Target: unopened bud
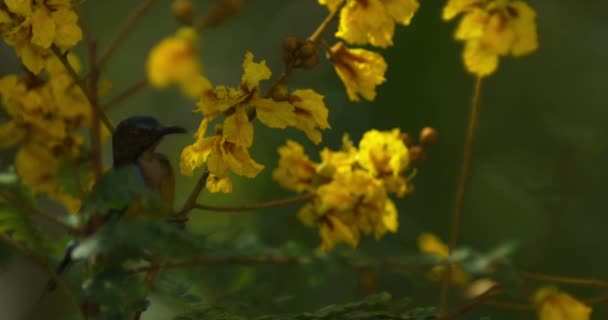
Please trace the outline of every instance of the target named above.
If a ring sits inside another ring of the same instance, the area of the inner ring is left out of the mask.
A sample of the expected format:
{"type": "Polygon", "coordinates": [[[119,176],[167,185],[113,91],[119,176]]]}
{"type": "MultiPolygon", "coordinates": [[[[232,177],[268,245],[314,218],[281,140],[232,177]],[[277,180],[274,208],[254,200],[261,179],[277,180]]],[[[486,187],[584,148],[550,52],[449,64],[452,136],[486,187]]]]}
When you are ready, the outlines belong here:
{"type": "Polygon", "coordinates": [[[172,4],[171,9],[173,16],[181,23],[189,25],[192,24],[193,18],[193,6],[191,0],[174,0],[172,4]]]}
{"type": "Polygon", "coordinates": [[[420,134],[419,139],[420,142],[423,147],[427,147],[432,145],[436,143],[438,139],[438,133],[434,128],[430,127],[426,127],[421,130],[420,134]]]}
{"type": "Polygon", "coordinates": [[[300,47],[301,42],[298,38],[294,36],[286,37],[283,43],[283,49],[287,51],[292,52],[296,50],[300,47]]]}
{"type": "Polygon", "coordinates": [[[409,148],[409,153],[410,161],[411,165],[415,165],[419,163],[423,160],[424,160],[426,156],[426,152],[424,150],[421,146],[413,146],[409,148]]]}
{"type": "Polygon", "coordinates": [[[317,50],[316,49],[316,45],[313,43],[308,41],[300,46],[300,52],[299,56],[304,59],[305,59],[312,56],[316,54],[317,50]]]}
{"type": "Polygon", "coordinates": [[[272,99],[276,101],[283,101],[288,100],[289,96],[289,91],[288,86],[284,83],[282,82],[273,87],[271,94],[272,99]]]}
{"type": "Polygon", "coordinates": [[[207,15],[203,17],[202,22],[200,22],[200,27],[207,27],[216,26],[222,23],[226,19],[237,13],[240,9],[242,5],[242,0],[217,0],[215,4],[209,9],[207,15]]]}
{"type": "Polygon", "coordinates": [[[409,134],[407,133],[401,133],[400,138],[402,140],[406,147],[410,148],[413,144],[413,140],[409,134]]]}
{"type": "Polygon", "coordinates": [[[302,68],[307,69],[311,69],[315,67],[319,62],[319,56],[315,51],[315,54],[314,55],[307,58],[301,63],[302,68]]]}

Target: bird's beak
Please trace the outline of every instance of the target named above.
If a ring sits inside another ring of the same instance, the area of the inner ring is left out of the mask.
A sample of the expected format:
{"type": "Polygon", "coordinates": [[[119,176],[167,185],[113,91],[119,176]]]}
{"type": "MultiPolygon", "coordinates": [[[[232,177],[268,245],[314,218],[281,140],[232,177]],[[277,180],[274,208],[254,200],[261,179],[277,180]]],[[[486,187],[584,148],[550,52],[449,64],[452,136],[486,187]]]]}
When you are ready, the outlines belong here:
{"type": "Polygon", "coordinates": [[[176,134],[181,133],[179,134],[187,133],[187,131],[185,128],[177,126],[165,126],[160,129],[159,133],[161,137],[170,134],[176,134]]]}

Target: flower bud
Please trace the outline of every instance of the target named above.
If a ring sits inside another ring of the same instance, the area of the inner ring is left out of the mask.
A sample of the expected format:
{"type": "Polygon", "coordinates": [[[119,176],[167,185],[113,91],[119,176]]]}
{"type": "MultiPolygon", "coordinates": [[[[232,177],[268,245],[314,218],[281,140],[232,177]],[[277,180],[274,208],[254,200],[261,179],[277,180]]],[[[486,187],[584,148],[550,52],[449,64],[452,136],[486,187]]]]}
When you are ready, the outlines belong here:
{"type": "Polygon", "coordinates": [[[172,4],[171,9],[173,16],[181,23],[189,25],[192,24],[193,18],[193,6],[191,0],[174,0],[172,4]]]}
{"type": "Polygon", "coordinates": [[[419,139],[420,142],[423,147],[428,147],[436,143],[438,139],[438,133],[434,128],[430,127],[426,127],[421,130],[420,134],[419,139]]]}
{"type": "Polygon", "coordinates": [[[415,165],[419,163],[426,158],[426,153],[424,149],[420,146],[413,146],[409,148],[410,165],[415,165]]]}
{"type": "Polygon", "coordinates": [[[289,91],[288,87],[285,83],[281,82],[274,86],[271,93],[271,98],[276,101],[283,101],[288,100],[289,96],[289,91]]]}

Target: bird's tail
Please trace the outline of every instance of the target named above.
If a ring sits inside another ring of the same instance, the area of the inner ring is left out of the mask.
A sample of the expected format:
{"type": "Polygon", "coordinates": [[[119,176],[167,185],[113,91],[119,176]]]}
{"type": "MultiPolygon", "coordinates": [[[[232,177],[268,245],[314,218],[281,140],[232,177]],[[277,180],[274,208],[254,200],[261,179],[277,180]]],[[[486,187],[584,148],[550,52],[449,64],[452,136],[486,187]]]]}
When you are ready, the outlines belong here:
{"type": "MultiPolygon", "coordinates": [[[[68,246],[61,261],[57,266],[55,270],[55,275],[58,276],[62,275],[71,265],[73,261],[72,254],[78,245],[78,242],[71,242],[68,246]]],[[[39,299],[39,301],[43,299],[46,295],[56,289],[57,285],[56,281],[53,276],[48,282],[46,286],[39,299]]]]}

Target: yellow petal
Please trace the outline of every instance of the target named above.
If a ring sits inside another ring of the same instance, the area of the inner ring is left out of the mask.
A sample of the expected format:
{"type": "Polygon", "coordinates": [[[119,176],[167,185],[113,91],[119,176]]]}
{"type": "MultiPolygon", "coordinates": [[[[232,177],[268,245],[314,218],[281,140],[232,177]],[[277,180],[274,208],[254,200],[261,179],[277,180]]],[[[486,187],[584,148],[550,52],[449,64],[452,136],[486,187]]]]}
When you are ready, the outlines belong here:
{"type": "Polygon", "coordinates": [[[356,247],[359,241],[357,235],[349,228],[338,218],[331,214],[324,216],[325,221],[320,228],[320,234],[322,239],[322,243],[320,249],[325,252],[331,250],[337,243],[341,242],[345,242],[353,247],[356,247]]]}
{"type": "Polygon", "coordinates": [[[421,252],[436,255],[442,258],[447,258],[449,254],[448,246],[440,240],[437,236],[431,233],[422,233],[418,238],[418,245],[421,252]]]}
{"type": "Polygon", "coordinates": [[[590,307],[566,293],[560,291],[556,288],[547,286],[538,289],[535,293],[533,298],[538,310],[539,320],[589,320],[592,310],[590,307]]]}
{"type": "Polygon", "coordinates": [[[218,86],[213,89],[205,91],[201,96],[201,98],[198,102],[197,105],[202,114],[206,117],[214,118],[230,108],[236,105],[242,101],[247,97],[245,93],[237,89],[222,86],[218,86]]]}
{"type": "Polygon", "coordinates": [[[322,139],[321,132],[317,129],[328,129],[330,126],[327,120],[328,114],[328,110],[324,103],[324,97],[313,90],[309,89],[294,91],[290,97],[290,102],[295,106],[296,121],[295,126],[306,133],[307,137],[316,144],[320,143],[322,139]]]}
{"type": "Polygon", "coordinates": [[[339,27],[336,36],[343,39],[351,44],[361,45],[369,43],[375,46],[385,48],[393,44],[392,37],[393,37],[395,24],[393,19],[388,13],[386,9],[380,0],[366,0],[364,5],[357,1],[348,1],[341,11],[339,27]]]}
{"type": "Polygon", "coordinates": [[[49,48],[53,42],[55,35],[55,23],[51,16],[49,11],[45,6],[41,6],[33,12],[32,17],[32,43],[39,46],[43,48],[49,48]]]}
{"type": "Polygon", "coordinates": [[[483,2],[483,0],[449,0],[443,10],[443,14],[442,16],[444,20],[450,20],[459,14],[465,11],[473,9],[477,5],[483,2]]]}
{"type": "Polygon", "coordinates": [[[77,23],[78,17],[74,11],[66,9],[59,9],[51,14],[57,26],[54,39],[54,43],[61,49],[64,51],[74,47],[82,38],[82,31],[77,23]]]}
{"type": "Polygon", "coordinates": [[[409,25],[412,18],[419,7],[419,2],[416,0],[381,0],[390,16],[396,21],[401,24],[405,25],[409,25]]]}
{"type": "Polygon", "coordinates": [[[223,134],[226,140],[239,146],[248,147],[252,146],[253,140],[253,127],[249,119],[244,107],[236,107],[235,112],[231,115],[225,118],[224,123],[223,130],[223,134]]]}
{"type": "Polygon", "coordinates": [[[231,181],[230,177],[224,177],[220,178],[213,174],[210,174],[206,181],[206,187],[210,192],[214,192],[231,193],[233,189],[232,181],[231,181]]]}
{"type": "Polygon", "coordinates": [[[483,77],[491,74],[498,68],[498,55],[490,49],[484,46],[478,41],[469,41],[465,44],[465,48],[463,53],[463,57],[466,69],[471,73],[475,74],[478,76],[483,77]]]}
{"type": "Polygon", "coordinates": [[[344,0],[318,0],[319,4],[326,6],[330,11],[331,12],[335,11],[337,8],[344,0]]]}
{"type": "Polygon", "coordinates": [[[384,82],[387,65],[383,57],[377,53],[363,49],[348,49],[343,44],[339,44],[332,48],[332,62],[334,63],[336,71],[343,82],[346,88],[348,96],[351,101],[359,101],[359,95],[370,101],[374,100],[376,93],[376,86],[384,82]]]}
{"type": "Polygon", "coordinates": [[[254,178],[260,171],[264,169],[264,166],[258,163],[250,157],[248,150],[244,147],[240,146],[235,146],[228,152],[223,153],[223,159],[232,171],[239,175],[251,178],[254,178]]]}
{"type": "Polygon", "coordinates": [[[242,66],[244,71],[241,81],[246,90],[250,92],[259,86],[259,82],[262,80],[266,80],[271,77],[271,73],[270,69],[266,65],[265,59],[258,63],[253,62],[254,55],[251,52],[247,52],[242,66]]]}
{"type": "Polygon", "coordinates": [[[307,155],[305,154],[302,146],[296,142],[289,139],[285,145],[280,147],[278,150],[280,157],[278,166],[273,172],[272,176],[279,184],[285,188],[299,192],[313,189],[313,178],[315,174],[317,164],[311,161],[307,155]]]}
{"type": "Polygon", "coordinates": [[[20,142],[25,136],[25,131],[17,126],[15,120],[11,121],[0,123],[0,149],[3,149],[11,147],[20,142]]]}
{"type": "Polygon", "coordinates": [[[194,170],[204,164],[211,153],[214,141],[213,137],[209,138],[205,138],[205,134],[208,126],[208,121],[205,117],[201,123],[196,133],[196,140],[194,144],[188,146],[183,149],[180,158],[180,170],[183,175],[191,176],[194,170]]]}
{"type": "Polygon", "coordinates": [[[8,9],[10,11],[13,13],[18,14],[22,16],[28,16],[31,14],[32,10],[32,1],[30,0],[4,0],[4,2],[8,9]]]}
{"type": "Polygon", "coordinates": [[[294,112],[294,107],[289,103],[285,101],[281,102],[278,102],[271,99],[255,98],[249,103],[256,109],[257,118],[265,125],[272,128],[279,128],[283,129],[289,126],[294,126],[296,122],[296,115],[294,112]]]}
{"type": "Polygon", "coordinates": [[[517,35],[512,47],[512,54],[515,56],[520,56],[535,51],[538,47],[536,24],[535,20],[536,14],[532,8],[524,2],[520,1],[514,1],[509,5],[517,12],[517,16],[512,23],[515,34],[517,35]]]}

